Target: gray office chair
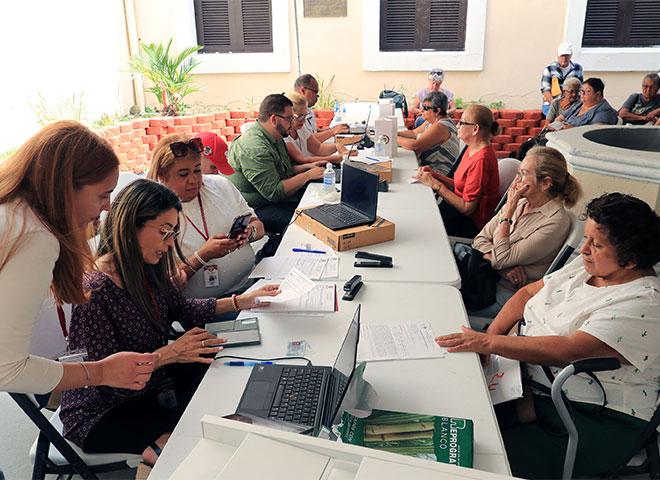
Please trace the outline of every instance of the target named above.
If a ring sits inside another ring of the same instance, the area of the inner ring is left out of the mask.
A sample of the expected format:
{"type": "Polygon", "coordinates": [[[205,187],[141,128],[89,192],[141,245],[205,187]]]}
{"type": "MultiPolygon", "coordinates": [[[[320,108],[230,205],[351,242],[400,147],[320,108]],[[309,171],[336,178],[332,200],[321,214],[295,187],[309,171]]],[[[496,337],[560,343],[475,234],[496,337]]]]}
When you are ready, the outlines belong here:
{"type": "MultiPolygon", "coordinates": [[[[77,474],[86,479],[97,479],[97,473],[121,470],[136,467],[141,460],[141,456],[133,454],[88,454],[62,436],[62,426],[58,409],[49,420],[42,411],[44,402],[40,402],[34,395],[15,393],[8,393],[12,398],[39,429],[38,437],[32,446],[29,454],[33,469],[33,479],[44,479],[46,474],[69,475],[77,474]]],[[[36,323],[30,351],[33,354],[52,359],[65,350],[65,343],[58,321],[53,298],[48,298],[44,302],[36,323]]],[[[68,323],[70,317],[70,305],[63,306],[68,323]]]]}
{"type": "MultiPolygon", "coordinates": [[[[582,372],[591,371],[591,372],[613,370],[620,368],[620,360],[615,357],[604,357],[583,359],[571,363],[562,370],[555,378],[552,385],[551,394],[553,402],[567,431],[569,436],[562,476],[563,480],[572,478],[573,470],[579,438],[579,434],[564,402],[561,394],[563,385],[571,376],[582,372]]],[[[660,406],[655,411],[645,430],[632,447],[622,465],[606,473],[603,478],[619,478],[623,476],[647,474],[653,479],[660,479],[660,454],[658,446],[658,433],[657,429],[660,424],[660,406]],[[646,458],[639,464],[633,464],[637,455],[642,451],[646,454],[646,458]]]]}

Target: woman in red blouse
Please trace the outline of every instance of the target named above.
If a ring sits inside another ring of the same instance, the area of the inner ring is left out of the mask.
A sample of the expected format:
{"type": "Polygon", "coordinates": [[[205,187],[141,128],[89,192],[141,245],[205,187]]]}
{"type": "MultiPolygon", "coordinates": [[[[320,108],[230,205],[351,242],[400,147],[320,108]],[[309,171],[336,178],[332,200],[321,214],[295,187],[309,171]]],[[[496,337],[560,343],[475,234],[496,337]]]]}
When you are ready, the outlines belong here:
{"type": "Polygon", "coordinates": [[[454,175],[453,179],[437,173],[426,166],[419,169],[416,178],[433,189],[442,199],[440,210],[448,235],[474,238],[492,216],[499,199],[499,179],[497,159],[490,139],[501,130],[490,109],[480,105],[469,105],[458,124],[458,137],[466,143],[467,149],[454,175]]]}

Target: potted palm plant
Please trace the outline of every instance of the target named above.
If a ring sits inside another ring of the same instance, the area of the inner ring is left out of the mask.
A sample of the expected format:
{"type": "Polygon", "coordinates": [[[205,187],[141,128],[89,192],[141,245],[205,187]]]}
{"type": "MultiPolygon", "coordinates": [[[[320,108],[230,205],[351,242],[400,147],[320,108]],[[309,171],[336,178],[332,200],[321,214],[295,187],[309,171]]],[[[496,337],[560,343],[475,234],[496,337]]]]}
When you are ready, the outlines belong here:
{"type": "Polygon", "coordinates": [[[178,53],[170,54],[172,38],[165,47],[162,43],[140,44],[140,52],[129,59],[129,70],[133,75],[145,77],[151,81],[153,85],[145,90],[154,94],[161,105],[161,114],[168,116],[177,116],[184,97],[193,92],[203,90],[193,84],[192,70],[201,62],[191,55],[204,47],[198,46],[191,46],[178,53]]]}

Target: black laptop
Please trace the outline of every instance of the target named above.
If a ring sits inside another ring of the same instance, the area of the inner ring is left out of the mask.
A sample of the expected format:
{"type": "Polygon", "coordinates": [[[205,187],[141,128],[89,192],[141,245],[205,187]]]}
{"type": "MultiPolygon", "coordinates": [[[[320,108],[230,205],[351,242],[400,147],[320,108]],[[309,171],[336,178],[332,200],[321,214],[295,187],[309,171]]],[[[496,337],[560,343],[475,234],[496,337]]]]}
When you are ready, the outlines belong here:
{"type": "Polygon", "coordinates": [[[259,364],[254,367],[235,413],[252,415],[306,425],[316,434],[321,426],[331,427],[355,369],[359,336],[361,305],[358,305],[333,367],[323,366],[297,366],[277,364],[259,364]]]}
{"type": "Polygon", "coordinates": [[[341,196],[341,204],[326,204],[301,211],[332,230],[337,230],[372,223],[376,220],[379,178],[377,174],[353,166],[344,161],[341,196]]]}

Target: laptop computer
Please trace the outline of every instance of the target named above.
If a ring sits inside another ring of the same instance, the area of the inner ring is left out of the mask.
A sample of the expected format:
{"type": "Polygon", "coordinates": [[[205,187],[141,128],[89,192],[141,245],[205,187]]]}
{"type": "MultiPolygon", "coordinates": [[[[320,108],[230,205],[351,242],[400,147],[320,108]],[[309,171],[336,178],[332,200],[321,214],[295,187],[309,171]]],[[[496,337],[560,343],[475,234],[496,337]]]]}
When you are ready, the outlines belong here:
{"type": "Polygon", "coordinates": [[[325,366],[298,366],[278,364],[259,364],[254,366],[236,411],[239,414],[247,414],[290,422],[309,426],[315,435],[321,426],[331,426],[345,394],[355,369],[359,336],[361,305],[358,305],[337,356],[333,367],[325,366]]]}
{"type": "Polygon", "coordinates": [[[327,204],[301,211],[332,230],[337,230],[375,222],[377,208],[379,175],[356,167],[344,162],[341,196],[341,204],[327,204]]]}

